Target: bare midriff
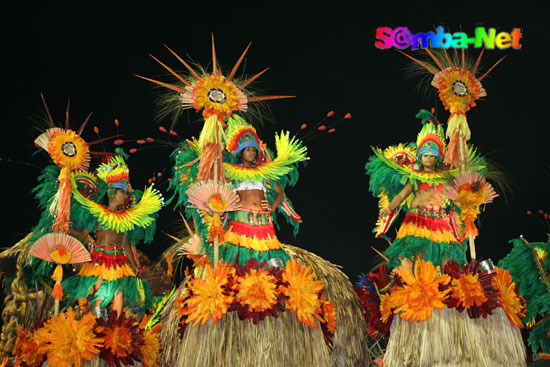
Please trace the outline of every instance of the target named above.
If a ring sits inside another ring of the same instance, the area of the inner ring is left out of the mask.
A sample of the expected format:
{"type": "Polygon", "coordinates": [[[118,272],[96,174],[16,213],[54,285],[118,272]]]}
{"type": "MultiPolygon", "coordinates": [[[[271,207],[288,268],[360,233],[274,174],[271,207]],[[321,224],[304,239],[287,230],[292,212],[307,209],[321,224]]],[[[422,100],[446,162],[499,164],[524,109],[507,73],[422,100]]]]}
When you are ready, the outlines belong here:
{"type": "Polygon", "coordinates": [[[123,234],[109,229],[104,229],[106,230],[97,231],[96,236],[96,246],[103,247],[122,247],[123,241],[123,234]]]}
{"type": "Polygon", "coordinates": [[[259,190],[254,189],[250,190],[241,190],[236,192],[240,199],[240,208],[247,209],[259,211],[263,211],[262,204],[261,204],[264,199],[264,190],[259,190]]]}
{"type": "Polygon", "coordinates": [[[437,211],[441,210],[442,200],[442,196],[440,192],[436,189],[432,187],[415,192],[415,196],[411,204],[411,207],[421,207],[437,211]]]}

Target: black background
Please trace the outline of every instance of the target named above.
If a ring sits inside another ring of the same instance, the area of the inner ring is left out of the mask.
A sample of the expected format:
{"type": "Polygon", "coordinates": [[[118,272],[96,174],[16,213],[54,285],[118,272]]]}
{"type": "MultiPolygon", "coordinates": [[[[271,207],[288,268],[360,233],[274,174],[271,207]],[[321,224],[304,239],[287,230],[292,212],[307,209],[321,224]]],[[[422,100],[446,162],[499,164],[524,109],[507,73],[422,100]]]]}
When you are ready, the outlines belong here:
{"type": "MultiPolygon", "coordinates": [[[[90,111],[94,114],[82,137],[94,141],[93,126],[98,126],[102,137],[117,133],[113,120],[118,117],[125,141],[143,138],[169,139],[153,122],[155,93],[151,84],[132,76],[138,74],[172,82],[148,53],[181,71],[178,61],[163,46],[163,42],[181,55],[205,65],[211,61],[210,38],[214,32],[219,64],[229,70],[249,42],[253,41],[243,68],[249,76],[271,66],[258,84],[270,94],[291,94],[299,97],[270,103],[276,123],[259,128],[259,135],[273,147],[273,132],[283,129],[295,132],[302,123],[316,123],[331,110],[335,111],[334,121],[349,112],[354,117],[337,125],[335,134],[319,136],[308,144],[310,163],[300,171],[298,186],[286,191],[304,220],[298,238],[293,238],[287,225],[279,232],[281,240],[307,249],[340,266],[352,280],[378,260],[370,245],[382,250],[388,245],[370,233],[377,216],[377,202],[368,191],[368,180],[363,167],[371,153],[370,146],[382,146],[415,140],[421,124],[414,117],[420,108],[436,107],[438,119],[445,122],[448,117],[431,86],[426,94],[419,91],[420,78],[405,79],[404,69],[410,61],[393,50],[381,51],[374,46],[375,30],[381,26],[410,28],[414,33],[431,31],[436,25],[471,35],[477,25],[509,32],[514,28],[522,28],[522,50],[486,50],[483,62],[485,70],[505,54],[507,58],[482,82],[488,94],[467,114],[473,141],[479,150],[510,173],[512,189],[506,202],[501,196],[483,212],[477,246],[478,256],[498,261],[512,249],[507,241],[522,234],[532,241],[544,240],[546,229],[524,212],[548,208],[549,159],[548,144],[549,33],[547,12],[526,3],[501,3],[497,5],[474,5],[465,3],[407,4],[384,2],[379,4],[334,2],[329,6],[259,2],[249,7],[237,2],[192,4],[179,1],[176,6],[168,4],[92,7],[2,5],[2,131],[0,138],[2,214],[0,246],[9,247],[23,237],[35,224],[39,215],[30,192],[40,171],[32,166],[12,163],[8,159],[27,162],[44,168],[50,161],[45,152],[36,152],[33,141],[39,132],[30,117],[42,113],[39,93],[43,92],[56,122],[63,123],[67,97],[71,99],[71,126],[75,130],[90,111]]],[[[142,189],[148,178],[161,170],[168,177],[171,148],[140,149],[129,161],[133,187],[142,189]]],[[[170,242],[160,230],[174,234],[179,223],[178,214],[169,207],[162,210],[156,240],[146,251],[154,257],[170,242]]],[[[199,117],[193,111],[179,120],[175,128],[181,137],[197,136],[202,124],[190,121],[199,117]]],[[[166,179],[158,181],[158,188],[166,193],[166,179]]],[[[111,143],[95,149],[113,149],[111,143]]],[[[122,145],[127,151],[137,144],[122,145]]]]}

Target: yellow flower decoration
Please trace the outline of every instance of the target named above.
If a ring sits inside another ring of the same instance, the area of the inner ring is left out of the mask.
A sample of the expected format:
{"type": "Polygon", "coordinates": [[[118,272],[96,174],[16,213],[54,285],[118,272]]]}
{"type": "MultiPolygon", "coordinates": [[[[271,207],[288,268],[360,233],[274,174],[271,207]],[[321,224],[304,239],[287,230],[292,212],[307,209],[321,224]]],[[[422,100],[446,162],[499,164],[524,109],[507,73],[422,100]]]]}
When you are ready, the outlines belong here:
{"type": "Polygon", "coordinates": [[[243,93],[230,81],[227,81],[225,76],[218,74],[209,74],[197,80],[197,81],[185,89],[189,91],[183,95],[184,104],[189,102],[193,102],[193,107],[198,111],[203,109],[202,113],[205,120],[212,115],[216,115],[220,121],[228,120],[234,112],[241,110],[246,110],[247,100],[243,93]]]}
{"type": "Polygon", "coordinates": [[[451,281],[451,292],[453,297],[458,299],[458,305],[468,309],[473,306],[480,306],[488,300],[481,284],[478,279],[479,274],[471,275],[473,274],[463,274],[458,278],[451,281]]]}
{"type": "Polygon", "coordinates": [[[210,264],[206,268],[206,275],[205,279],[197,278],[192,279],[189,284],[189,289],[194,295],[185,301],[182,313],[189,316],[186,320],[186,323],[194,322],[192,326],[196,326],[200,322],[202,326],[211,317],[214,324],[228,311],[228,305],[233,301],[233,295],[225,295],[223,286],[228,283],[228,276],[235,272],[234,267],[230,270],[227,264],[219,262],[215,270],[210,264]]]}
{"type": "Polygon", "coordinates": [[[319,295],[322,291],[324,287],[320,281],[315,279],[315,275],[311,272],[309,267],[305,268],[300,266],[296,260],[293,260],[288,262],[283,273],[283,281],[288,282],[288,286],[282,290],[287,298],[286,303],[286,308],[291,311],[296,313],[299,321],[307,324],[312,327],[317,328],[316,318],[323,323],[323,319],[320,316],[321,308],[322,304],[319,295]]]}
{"type": "Polygon", "coordinates": [[[439,267],[434,267],[433,263],[418,259],[414,265],[414,273],[409,270],[399,271],[404,283],[403,287],[395,287],[390,297],[390,306],[395,309],[394,313],[402,312],[401,318],[405,320],[414,321],[424,321],[431,317],[433,308],[441,309],[445,307],[443,301],[450,290],[442,291],[438,290],[440,285],[446,285],[450,282],[450,278],[447,274],[439,275],[439,267]]]}
{"type": "Polygon", "coordinates": [[[525,316],[526,309],[524,300],[516,291],[517,286],[514,282],[508,270],[500,268],[495,268],[496,275],[493,279],[493,287],[497,290],[500,303],[506,315],[514,327],[523,327],[523,323],[522,320],[525,316]]]}
{"type": "Polygon", "coordinates": [[[215,193],[208,198],[208,204],[210,208],[213,212],[222,213],[226,211],[227,207],[227,203],[222,196],[221,193],[215,193]]]}
{"type": "Polygon", "coordinates": [[[71,260],[72,252],[62,245],[61,245],[51,252],[50,253],[50,257],[58,264],[66,264],[71,260]]]}
{"type": "Polygon", "coordinates": [[[34,341],[39,344],[38,353],[46,353],[49,366],[56,367],[80,367],[82,364],[82,359],[92,360],[98,352],[103,340],[94,334],[95,318],[90,312],[83,315],[81,321],[75,320],[73,309],[70,307],[66,312],[53,317],[45,323],[44,327],[37,329],[34,333],[34,341]]]}
{"type": "Polygon", "coordinates": [[[77,134],[71,130],[63,130],[54,134],[48,141],[48,152],[55,164],[72,171],[85,167],[88,161],[88,144],[77,134]]]}
{"type": "Polygon", "coordinates": [[[256,312],[261,312],[274,306],[277,302],[279,292],[276,283],[276,279],[265,270],[261,268],[259,269],[252,269],[244,276],[239,278],[237,288],[236,298],[242,303],[248,305],[251,311],[256,312]]]}
{"type": "Polygon", "coordinates": [[[469,70],[459,67],[452,66],[445,69],[437,73],[433,78],[432,85],[438,89],[439,96],[446,109],[452,113],[457,112],[465,113],[472,107],[476,105],[475,100],[486,95],[485,91],[481,84],[469,70]]]}

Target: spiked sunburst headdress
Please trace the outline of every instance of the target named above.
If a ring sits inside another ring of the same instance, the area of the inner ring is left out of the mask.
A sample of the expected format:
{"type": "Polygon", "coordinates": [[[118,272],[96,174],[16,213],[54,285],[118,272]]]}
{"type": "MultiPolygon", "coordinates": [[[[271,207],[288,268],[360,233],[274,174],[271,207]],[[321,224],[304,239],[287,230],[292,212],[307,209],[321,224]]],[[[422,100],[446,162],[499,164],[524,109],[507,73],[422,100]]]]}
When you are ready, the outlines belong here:
{"type": "Polygon", "coordinates": [[[137,75],[136,76],[172,90],[178,92],[180,96],[178,108],[186,109],[193,108],[198,112],[202,112],[203,117],[206,121],[210,116],[215,116],[222,124],[231,117],[233,113],[240,111],[246,112],[248,108],[248,103],[273,99],[290,98],[295,96],[278,95],[268,96],[248,96],[244,89],[267,70],[267,68],[244,81],[239,83],[235,82],[234,77],[250,46],[248,45],[227,76],[222,75],[217,63],[214,39],[212,34],[212,73],[203,72],[200,74],[165,44],[165,46],[185,67],[191,75],[183,76],[153,56],[150,56],[178,79],[181,84],[177,85],[165,83],[157,80],[137,75]]]}
{"type": "Polygon", "coordinates": [[[436,55],[429,49],[425,49],[433,61],[434,65],[419,60],[405,53],[401,52],[433,75],[431,85],[438,89],[438,95],[444,106],[451,114],[448,120],[446,135],[450,140],[444,162],[453,167],[460,167],[464,169],[468,150],[465,143],[470,139],[471,134],[466,117],[466,112],[476,105],[475,101],[481,97],[487,96],[481,82],[504,58],[499,60],[480,77],[475,77],[483,54],[483,49],[474,63],[467,63],[463,49],[459,59],[457,51],[452,59],[445,49],[436,55]]]}

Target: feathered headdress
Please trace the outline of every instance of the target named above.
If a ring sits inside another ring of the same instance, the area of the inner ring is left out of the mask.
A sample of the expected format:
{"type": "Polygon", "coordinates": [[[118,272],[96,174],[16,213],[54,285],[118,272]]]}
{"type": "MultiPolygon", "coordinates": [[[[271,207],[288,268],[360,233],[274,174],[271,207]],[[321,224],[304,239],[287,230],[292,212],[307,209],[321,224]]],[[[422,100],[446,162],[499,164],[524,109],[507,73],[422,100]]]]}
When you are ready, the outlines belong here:
{"type": "Polygon", "coordinates": [[[246,96],[243,89],[270,68],[267,68],[244,81],[235,84],[234,77],[250,46],[248,45],[227,76],[222,75],[217,63],[214,39],[212,34],[212,73],[203,72],[199,74],[192,67],[173,51],[165,45],[165,46],[185,67],[189,71],[190,75],[184,77],[151,55],[151,57],[178,79],[182,84],[174,85],[137,75],[136,76],[177,92],[181,95],[176,108],[188,109],[193,108],[198,112],[202,112],[203,117],[206,121],[210,116],[215,116],[223,124],[234,113],[239,111],[246,112],[248,108],[248,103],[252,102],[295,97],[282,95],[266,96],[246,96]]]}
{"type": "Polygon", "coordinates": [[[237,155],[243,151],[246,147],[253,146],[257,149],[258,155],[261,153],[261,142],[254,127],[248,123],[238,115],[234,115],[228,122],[228,126],[225,132],[227,138],[226,149],[233,155],[237,155]]]}
{"type": "Polygon", "coordinates": [[[125,191],[130,191],[131,188],[129,180],[129,169],[124,159],[121,155],[116,155],[109,158],[107,162],[101,164],[97,169],[97,176],[102,179],[108,184],[110,188],[121,189],[125,191]]]}
{"type": "Polygon", "coordinates": [[[426,110],[420,110],[416,117],[422,120],[423,127],[417,137],[417,158],[419,159],[424,154],[431,154],[436,156],[441,160],[445,153],[445,145],[443,133],[443,129],[433,114],[426,110]]]}

